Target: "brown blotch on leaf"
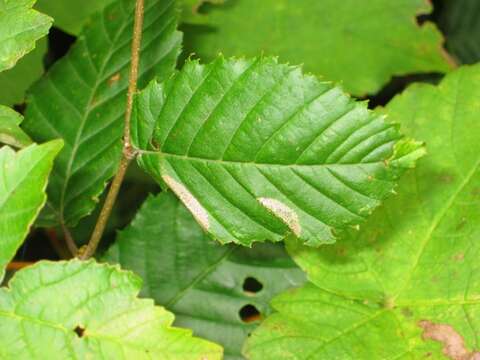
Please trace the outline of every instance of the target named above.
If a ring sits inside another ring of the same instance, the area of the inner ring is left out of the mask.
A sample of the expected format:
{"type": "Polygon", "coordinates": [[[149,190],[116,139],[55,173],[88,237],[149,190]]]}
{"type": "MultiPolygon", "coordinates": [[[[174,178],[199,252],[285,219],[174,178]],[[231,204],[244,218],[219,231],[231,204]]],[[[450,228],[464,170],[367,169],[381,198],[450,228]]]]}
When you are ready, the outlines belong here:
{"type": "Polygon", "coordinates": [[[445,324],[437,324],[426,320],[422,320],[417,324],[424,330],[422,336],[424,340],[431,340],[439,342],[443,344],[442,353],[452,360],[480,360],[480,352],[476,351],[469,352],[465,346],[464,338],[459,334],[455,330],[452,326],[445,324]]]}
{"type": "Polygon", "coordinates": [[[109,86],[112,86],[113,85],[121,79],[121,75],[120,73],[116,73],[116,74],[109,78],[108,83],[109,86]]]}
{"type": "Polygon", "coordinates": [[[463,252],[459,253],[453,256],[453,260],[456,261],[463,261],[465,256],[463,252]]]}

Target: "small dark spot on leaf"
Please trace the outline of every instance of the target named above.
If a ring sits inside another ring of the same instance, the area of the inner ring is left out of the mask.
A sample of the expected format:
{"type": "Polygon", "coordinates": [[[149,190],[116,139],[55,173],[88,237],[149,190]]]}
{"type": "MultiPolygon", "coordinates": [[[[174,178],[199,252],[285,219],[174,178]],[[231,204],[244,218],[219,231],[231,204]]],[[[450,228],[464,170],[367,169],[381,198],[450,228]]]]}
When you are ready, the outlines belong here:
{"type": "Polygon", "coordinates": [[[121,75],[120,73],[116,73],[116,74],[109,78],[108,83],[109,86],[112,86],[113,85],[121,79],[121,75]]]}
{"type": "Polygon", "coordinates": [[[84,328],[79,325],[74,328],[74,331],[79,338],[82,338],[85,332],[85,328],[84,328]]]}
{"type": "Polygon", "coordinates": [[[467,222],[467,220],[464,216],[458,224],[457,223],[456,230],[458,231],[462,229],[466,224],[467,222]]]}
{"type": "Polygon", "coordinates": [[[477,187],[473,189],[471,193],[474,198],[480,197],[480,187],[477,187]]]}
{"type": "Polygon", "coordinates": [[[401,310],[401,311],[404,316],[408,318],[412,317],[413,315],[413,313],[411,309],[407,307],[406,307],[401,310]]]}
{"type": "Polygon", "coordinates": [[[261,316],[260,312],[259,311],[255,306],[251,304],[247,304],[242,307],[239,312],[239,315],[243,322],[248,323],[260,320],[261,316]]]}
{"type": "Polygon", "coordinates": [[[442,182],[443,183],[449,184],[453,182],[455,178],[454,175],[450,174],[451,173],[443,172],[445,173],[440,173],[437,177],[438,181],[442,182]]]}
{"type": "Polygon", "coordinates": [[[460,253],[459,253],[453,256],[453,260],[456,261],[463,261],[464,259],[464,253],[462,252],[460,253]]]}
{"type": "Polygon", "coordinates": [[[252,295],[253,295],[259,292],[263,289],[263,284],[255,278],[253,277],[247,277],[244,281],[243,285],[243,289],[247,294],[252,295]]]}

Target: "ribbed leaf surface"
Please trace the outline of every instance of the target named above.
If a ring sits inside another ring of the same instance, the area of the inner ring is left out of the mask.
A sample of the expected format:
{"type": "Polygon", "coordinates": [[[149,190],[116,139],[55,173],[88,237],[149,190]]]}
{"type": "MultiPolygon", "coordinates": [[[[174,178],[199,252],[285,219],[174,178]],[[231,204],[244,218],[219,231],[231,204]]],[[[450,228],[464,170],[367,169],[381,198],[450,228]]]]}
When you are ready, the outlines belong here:
{"type": "Polygon", "coordinates": [[[0,149],[0,283],[3,278],[5,266],[13,257],[25,238],[32,223],[46,200],[45,189],[48,177],[53,165],[53,160],[62,147],[61,141],[53,141],[43,145],[32,145],[16,153],[6,145],[0,149]]]}
{"type": "Polygon", "coordinates": [[[84,262],[76,260],[68,262],[42,262],[16,273],[9,285],[9,289],[0,289],[0,357],[5,360],[16,359],[119,359],[214,360],[222,358],[222,349],[217,345],[192,337],[190,331],[171,327],[174,316],[163,308],[154,306],[153,301],[136,299],[136,296],[141,286],[141,280],[132,273],[122,271],[117,267],[97,264],[93,261],[84,262]]]}
{"type": "Polygon", "coordinates": [[[116,243],[107,252],[106,260],[119,263],[123,268],[129,269],[140,275],[145,280],[141,295],[155,299],[156,304],[163,305],[176,315],[175,325],[193,329],[196,335],[215,341],[224,347],[226,360],[241,359],[241,348],[248,335],[258,325],[258,321],[248,322],[242,321],[240,314],[241,309],[249,305],[254,305],[262,317],[271,313],[268,304],[273,296],[290,287],[298,286],[304,283],[304,274],[296,267],[283,250],[283,245],[259,244],[250,249],[237,246],[221,246],[210,239],[201,229],[188,211],[172,193],[163,193],[158,196],[147,199],[131,225],[120,233],[116,243]],[[262,288],[249,288],[249,283],[256,279],[262,288]]]}
{"type": "Polygon", "coordinates": [[[299,265],[307,271],[309,278],[317,287],[310,286],[298,291],[284,294],[272,303],[279,312],[266,321],[262,328],[251,337],[246,352],[251,359],[271,360],[284,359],[432,359],[475,360],[480,358],[480,223],[480,124],[478,120],[480,88],[480,65],[472,67],[464,67],[447,76],[439,86],[415,85],[393,100],[387,107],[387,112],[395,119],[401,120],[408,133],[426,140],[430,154],[401,180],[398,191],[399,195],[386,202],[384,207],[373,215],[363,230],[356,236],[351,236],[340,244],[319,249],[306,248],[297,243],[290,244],[289,250],[299,265]]]}
{"type": "Polygon", "coordinates": [[[13,67],[18,60],[27,53],[34,49],[35,42],[47,34],[52,22],[51,18],[32,9],[36,0],[0,0],[0,72],[13,67]]]}
{"type": "MultiPolygon", "coordinates": [[[[54,224],[63,221],[68,224],[74,224],[82,217],[90,213],[95,206],[106,182],[116,170],[121,153],[121,142],[130,57],[130,46],[132,35],[134,2],[130,0],[120,0],[107,7],[104,12],[96,15],[82,33],[76,43],[66,56],[55,64],[46,76],[32,88],[25,117],[24,128],[34,140],[41,141],[61,137],[65,142],[65,147],[56,161],[52,178],[48,188],[50,211],[44,223],[54,224]]],[[[146,0],[145,18],[139,78],[139,87],[156,75],[161,79],[167,77],[173,69],[179,49],[181,36],[176,30],[177,15],[174,0],[146,0]]]]}
{"type": "Polygon", "coordinates": [[[385,122],[383,117],[367,110],[366,104],[353,101],[338,88],[309,76],[304,76],[299,68],[278,64],[274,58],[261,58],[250,60],[226,60],[221,57],[205,67],[194,61],[188,61],[183,70],[163,84],[153,83],[137,98],[132,127],[133,142],[141,149],[140,164],[161,183],[166,183],[186,205],[203,228],[223,243],[233,242],[248,245],[255,241],[271,240],[278,241],[290,232],[309,245],[315,246],[335,241],[335,231],[360,223],[393,190],[396,178],[424,152],[420,144],[401,138],[396,126],[385,122]]]}

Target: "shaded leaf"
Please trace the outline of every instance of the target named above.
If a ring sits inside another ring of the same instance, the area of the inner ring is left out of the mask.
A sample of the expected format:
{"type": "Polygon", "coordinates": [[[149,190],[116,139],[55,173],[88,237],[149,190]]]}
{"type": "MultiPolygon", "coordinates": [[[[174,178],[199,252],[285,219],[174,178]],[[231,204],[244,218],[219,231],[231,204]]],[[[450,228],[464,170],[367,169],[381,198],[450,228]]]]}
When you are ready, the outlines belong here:
{"type": "Polygon", "coordinates": [[[258,321],[248,322],[242,321],[238,312],[250,305],[254,306],[264,317],[270,313],[268,303],[273,296],[287,288],[304,284],[304,275],[286,255],[281,245],[261,244],[249,249],[236,246],[221,246],[211,241],[198,225],[185,207],[171,193],[162,193],[158,196],[148,198],[137,215],[132,224],[119,234],[117,241],[109,250],[106,256],[107,260],[117,262],[124,268],[134,271],[144,279],[144,285],[140,295],[154,299],[156,303],[164,306],[176,315],[175,325],[193,329],[196,335],[215,341],[224,347],[226,359],[241,359],[240,350],[249,333],[258,325],[258,321]]]}
{"type": "Polygon", "coordinates": [[[340,1],[336,0],[262,0],[236,0],[217,7],[210,7],[204,18],[209,27],[195,28],[186,34],[187,53],[197,53],[203,61],[212,61],[220,51],[227,56],[256,56],[260,53],[279,55],[281,60],[293,63],[304,63],[306,70],[325,77],[330,80],[341,82],[347,91],[356,95],[377,92],[392,76],[416,73],[448,71],[452,66],[442,48],[442,37],[434,25],[428,22],[420,26],[416,24],[416,16],[431,12],[431,4],[423,0],[392,1],[388,0],[371,0],[359,5],[357,0],[340,1]]]}
{"type": "Polygon", "coordinates": [[[16,153],[6,145],[0,149],[0,283],[3,278],[5,266],[13,257],[25,238],[29,229],[46,199],[44,191],[55,157],[62,147],[62,142],[57,140],[41,145],[32,145],[16,153]]]}
{"type": "Polygon", "coordinates": [[[480,61],[480,2],[476,0],[447,0],[442,2],[441,12],[439,20],[439,26],[446,36],[446,47],[461,63],[468,64],[472,64],[480,61]]]}
{"type": "Polygon", "coordinates": [[[23,119],[21,115],[15,111],[5,106],[0,105],[0,143],[6,144],[14,147],[21,148],[30,145],[32,142],[30,138],[23,131],[19,126],[23,119]]]}
{"type": "Polygon", "coordinates": [[[142,150],[138,162],[160,183],[166,183],[186,205],[203,228],[222,243],[234,242],[245,245],[266,240],[280,241],[290,232],[309,245],[315,246],[335,241],[335,232],[361,222],[391,192],[399,175],[424,153],[421,144],[402,138],[395,125],[386,123],[383,117],[367,110],[366,104],[353,101],[338,88],[309,76],[304,76],[299,68],[278,64],[274,58],[261,58],[250,60],[227,60],[220,58],[206,66],[188,60],[183,70],[163,84],[153,83],[137,97],[132,124],[133,143],[142,150]]]}
{"type": "Polygon", "coordinates": [[[53,17],[55,26],[70,34],[75,35],[80,34],[82,28],[89,20],[92,14],[99,12],[105,8],[105,6],[113,2],[114,0],[44,0],[37,0],[35,8],[53,17]]]}
{"type": "Polygon", "coordinates": [[[14,66],[18,59],[34,49],[35,42],[47,34],[52,22],[51,18],[32,9],[35,0],[0,0],[0,72],[8,69],[14,66]]]}
{"type": "MultiPolygon", "coordinates": [[[[48,189],[50,209],[41,220],[43,225],[53,225],[62,222],[72,225],[93,210],[107,182],[116,171],[121,154],[121,142],[126,91],[130,61],[130,45],[132,36],[134,1],[122,0],[109,5],[103,13],[96,14],[67,55],[55,64],[44,78],[33,87],[29,96],[23,129],[37,142],[60,137],[65,140],[65,147],[56,161],[53,175],[48,189]]],[[[146,5],[139,80],[140,87],[153,77],[166,78],[173,69],[179,51],[181,35],[176,30],[177,15],[174,1],[148,0],[146,5]]]]}
{"type": "Polygon", "coordinates": [[[141,280],[132,273],[123,271],[116,267],[97,264],[93,261],[73,260],[69,262],[42,262],[16,273],[9,283],[9,289],[0,288],[0,353],[3,359],[157,359],[207,360],[222,359],[222,347],[203,340],[191,337],[190,331],[171,327],[174,316],[163,308],[154,306],[152,300],[139,300],[136,296],[141,286],[141,280]]]}
{"type": "Polygon", "coordinates": [[[264,328],[254,334],[245,350],[251,359],[401,359],[418,359],[426,357],[437,359],[477,359],[480,355],[480,262],[480,144],[478,140],[480,125],[478,120],[480,88],[480,65],[461,68],[447,76],[438,87],[427,85],[414,85],[388,105],[386,112],[395,120],[399,120],[410,135],[427,140],[429,154],[414,170],[405,175],[400,182],[397,196],[387,201],[381,209],[375,213],[357,236],[352,235],[336,245],[319,249],[306,248],[295,242],[289,243],[289,251],[317,288],[309,287],[294,293],[282,295],[273,305],[279,312],[266,322],[264,328]],[[291,356],[275,357],[285,352],[291,356]],[[312,337],[305,336],[309,328],[312,337]],[[291,354],[297,349],[303,349],[296,354],[291,354]]]}
{"type": "Polygon", "coordinates": [[[0,103],[6,105],[10,106],[23,103],[25,98],[25,94],[27,90],[33,83],[39,79],[44,72],[43,58],[47,51],[47,38],[43,38],[37,41],[35,49],[20,59],[14,67],[6,71],[0,73],[0,103]]]}
{"type": "Polygon", "coordinates": [[[202,14],[200,14],[200,8],[206,4],[212,4],[217,5],[224,4],[225,0],[180,0],[182,7],[182,22],[190,24],[202,24],[207,22],[209,20],[202,14]]]}

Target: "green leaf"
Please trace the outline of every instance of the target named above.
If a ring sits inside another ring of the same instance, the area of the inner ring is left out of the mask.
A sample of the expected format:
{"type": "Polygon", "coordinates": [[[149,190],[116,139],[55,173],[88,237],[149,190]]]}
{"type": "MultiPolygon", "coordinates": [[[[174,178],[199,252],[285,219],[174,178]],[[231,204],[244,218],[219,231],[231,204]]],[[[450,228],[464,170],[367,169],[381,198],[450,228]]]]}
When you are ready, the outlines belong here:
{"type": "Polygon", "coordinates": [[[5,266],[13,257],[26,236],[29,229],[46,199],[44,192],[49,174],[52,168],[54,158],[62,147],[62,142],[58,140],[41,145],[32,145],[16,153],[6,145],[0,149],[0,283],[3,278],[5,266]]]}
{"type": "Polygon", "coordinates": [[[256,56],[260,53],[279,55],[282,62],[304,63],[307,71],[324,76],[330,80],[341,82],[347,91],[356,95],[375,93],[394,76],[416,73],[448,71],[452,66],[442,47],[442,36],[432,23],[427,22],[420,26],[416,22],[416,16],[431,12],[431,4],[423,0],[392,1],[388,0],[369,0],[359,5],[357,0],[297,0],[239,0],[227,2],[224,6],[210,7],[205,16],[208,27],[200,28],[196,27],[186,33],[186,53],[196,53],[203,61],[212,61],[220,52],[228,56],[256,56]]]}
{"type": "Polygon", "coordinates": [[[32,9],[35,0],[0,0],[0,72],[13,67],[18,60],[27,53],[34,49],[35,42],[47,34],[52,22],[51,18],[32,9]]]}
{"type": "MultiPolygon", "coordinates": [[[[42,220],[42,225],[53,225],[62,222],[72,226],[93,210],[107,182],[116,171],[121,154],[121,141],[130,63],[130,45],[132,36],[134,1],[122,0],[112,4],[92,19],[68,54],[54,65],[45,77],[33,87],[29,96],[23,127],[34,140],[41,141],[61,137],[66,143],[55,164],[55,170],[48,188],[50,209],[42,220]]],[[[152,77],[157,76],[161,79],[168,77],[173,69],[180,49],[181,34],[176,31],[177,13],[174,0],[148,0],[145,4],[145,18],[138,86],[143,87],[152,77]]]]}
{"type": "Polygon", "coordinates": [[[439,21],[439,26],[446,36],[446,47],[461,63],[468,64],[472,64],[480,61],[480,44],[479,40],[480,34],[480,23],[478,20],[480,17],[480,2],[476,0],[459,0],[451,1],[452,0],[442,3],[439,21]]]}
{"type": "Polygon", "coordinates": [[[366,104],[353,101],[338,88],[309,76],[304,76],[299,68],[278,64],[274,58],[261,58],[250,60],[227,60],[221,57],[207,66],[188,60],[183,70],[163,84],[153,83],[137,97],[132,122],[133,143],[142,150],[139,162],[158,182],[164,183],[175,192],[205,230],[222,243],[233,242],[246,245],[265,240],[280,241],[290,232],[311,246],[334,242],[336,231],[358,224],[392,191],[397,177],[424,152],[420,144],[401,138],[396,126],[385,122],[383,117],[367,110],[366,104]]]}
{"type": "Polygon", "coordinates": [[[35,49],[19,60],[13,68],[0,73],[0,103],[9,106],[23,103],[25,98],[25,94],[27,90],[33,83],[39,79],[44,72],[43,58],[47,51],[47,38],[43,38],[37,41],[35,49]]]}
{"type": "Polygon", "coordinates": [[[134,271],[144,279],[144,286],[140,295],[153,298],[156,303],[164,306],[175,314],[177,326],[191,328],[197,335],[219,343],[224,347],[226,359],[241,359],[241,348],[249,333],[257,326],[258,322],[243,322],[238,313],[246,305],[254,305],[263,317],[270,313],[268,303],[273,296],[290,287],[298,286],[304,283],[304,275],[293,263],[285,253],[282,245],[260,244],[250,249],[237,246],[221,246],[212,242],[197,224],[187,209],[170,193],[162,193],[158,196],[148,198],[137,215],[132,224],[119,234],[117,241],[109,250],[106,256],[107,260],[117,262],[124,268],[134,271]],[[248,281],[258,280],[263,288],[259,292],[248,291],[248,281]],[[242,288],[247,280],[247,291],[242,288]]]}
{"type": "MultiPolygon", "coordinates": [[[[64,31],[73,35],[78,35],[81,31],[84,25],[88,23],[93,14],[102,10],[115,0],[71,0],[67,1],[63,0],[38,0],[35,7],[39,10],[53,17],[55,22],[55,25],[64,31]]],[[[197,13],[199,8],[203,3],[209,3],[220,4],[225,0],[177,0],[180,4],[182,11],[181,22],[196,23],[205,23],[204,17],[197,13]]]]}
{"type": "Polygon", "coordinates": [[[200,8],[206,4],[210,4],[217,5],[224,4],[225,0],[180,0],[182,7],[182,22],[190,24],[203,24],[208,21],[206,17],[199,13],[200,8]]]}
{"type": "Polygon", "coordinates": [[[222,358],[222,350],[219,346],[201,339],[193,338],[190,331],[171,327],[174,316],[163,308],[154,306],[153,300],[139,300],[136,296],[141,286],[141,279],[129,272],[122,271],[117,267],[97,264],[93,261],[72,260],[68,262],[49,262],[43,261],[16,273],[9,285],[9,289],[0,289],[0,356],[4,359],[126,359],[213,360],[222,358]]]}
{"type": "Polygon", "coordinates": [[[31,144],[32,142],[30,138],[23,131],[19,126],[23,119],[21,115],[15,111],[5,106],[0,105],[0,143],[10,145],[14,147],[21,148],[25,147],[31,144]]]}
{"type": "Polygon", "coordinates": [[[480,262],[480,151],[478,115],[480,111],[480,65],[461,68],[447,76],[438,87],[427,85],[414,85],[388,105],[386,112],[395,120],[400,120],[410,135],[427,140],[429,154],[415,169],[403,177],[398,190],[399,195],[387,201],[384,206],[372,216],[367,224],[357,236],[352,235],[336,245],[319,249],[306,248],[295,242],[289,245],[289,251],[318,289],[309,288],[283,295],[272,304],[280,312],[268,319],[262,330],[253,335],[245,350],[250,358],[263,360],[283,358],[308,359],[308,354],[317,359],[421,359],[427,357],[434,359],[477,359],[480,355],[480,262]],[[283,353],[292,353],[297,349],[303,349],[296,356],[274,357],[283,353]]]}
{"type": "Polygon", "coordinates": [[[91,15],[102,10],[114,0],[44,0],[38,0],[36,4],[35,8],[53,17],[55,26],[72,35],[78,35],[81,31],[83,27],[90,19],[91,15]]]}

